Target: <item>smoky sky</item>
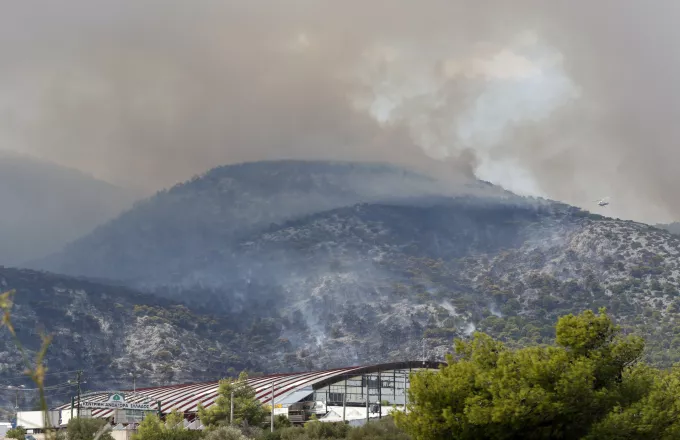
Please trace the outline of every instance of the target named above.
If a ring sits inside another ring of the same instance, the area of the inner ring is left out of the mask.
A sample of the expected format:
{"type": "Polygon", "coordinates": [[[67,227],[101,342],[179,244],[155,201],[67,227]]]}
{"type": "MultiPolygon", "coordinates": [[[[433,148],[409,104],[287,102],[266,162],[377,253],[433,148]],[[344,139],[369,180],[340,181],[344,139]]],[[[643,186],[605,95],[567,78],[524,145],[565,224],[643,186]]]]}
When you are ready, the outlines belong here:
{"type": "Polygon", "coordinates": [[[0,23],[0,148],[24,152],[77,168],[114,183],[149,193],[221,164],[283,158],[389,161],[447,175],[473,174],[521,193],[544,196],[596,209],[592,201],[609,195],[612,203],[608,214],[647,221],[680,220],[680,174],[675,170],[680,156],[679,98],[680,42],[680,3],[666,0],[511,0],[350,0],[338,1],[316,0],[66,0],[58,2],[26,0],[3,3],[0,23]]]}

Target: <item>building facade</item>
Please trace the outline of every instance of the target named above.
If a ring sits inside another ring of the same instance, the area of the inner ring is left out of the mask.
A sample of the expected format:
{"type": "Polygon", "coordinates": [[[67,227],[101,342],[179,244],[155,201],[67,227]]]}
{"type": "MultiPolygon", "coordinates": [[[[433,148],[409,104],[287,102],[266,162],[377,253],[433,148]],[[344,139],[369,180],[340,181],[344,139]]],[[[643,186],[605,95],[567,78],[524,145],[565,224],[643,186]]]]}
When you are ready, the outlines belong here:
{"type": "MultiPolygon", "coordinates": [[[[286,415],[293,423],[303,423],[314,415],[321,421],[348,421],[383,416],[395,409],[403,409],[407,401],[407,391],[410,385],[409,375],[417,371],[438,369],[442,363],[425,361],[407,361],[375,365],[351,367],[299,373],[275,374],[248,378],[247,383],[255,390],[257,399],[265,406],[272,407],[274,415],[286,415]]],[[[114,424],[137,423],[149,412],[157,412],[163,415],[176,411],[182,412],[189,423],[196,419],[199,406],[210,408],[218,398],[219,381],[137,389],[134,391],[103,391],[82,395],[79,403],[75,397],[72,402],[56,408],[62,415],[60,419],[64,425],[70,418],[78,415],[108,419],[114,424]],[[118,403],[111,402],[113,396],[118,399],[118,403]]]]}

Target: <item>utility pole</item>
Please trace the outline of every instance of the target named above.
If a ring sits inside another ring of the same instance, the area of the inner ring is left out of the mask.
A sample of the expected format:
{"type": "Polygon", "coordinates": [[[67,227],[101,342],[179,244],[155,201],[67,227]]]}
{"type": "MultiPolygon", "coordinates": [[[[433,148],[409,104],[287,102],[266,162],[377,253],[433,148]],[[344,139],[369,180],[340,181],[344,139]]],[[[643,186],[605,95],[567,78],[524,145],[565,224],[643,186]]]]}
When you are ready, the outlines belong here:
{"type": "Polygon", "coordinates": [[[382,378],[381,371],[378,371],[378,398],[379,415],[378,417],[380,421],[382,417],[382,378]]]}
{"type": "Polygon", "coordinates": [[[130,373],[133,379],[133,394],[136,394],[136,374],[134,371],[130,373]]]}
{"type": "Polygon", "coordinates": [[[274,430],[274,409],[275,389],[275,383],[273,380],[272,384],[271,395],[271,414],[270,418],[271,432],[275,431],[274,430]]]}
{"type": "Polygon", "coordinates": [[[18,420],[18,413],[19,409],[18,402],[19,391],[25,388],[25,386],[24,385],[20,385],[18,386],[8,386],[8,389],[12,389],[16,390],[15,393],[15,403],[14,412],[15,420],[18,420]]]}
{"type": "Polygon", "coordinates": [[[343,419],[343,423],[346,422],[346,406],[347,398],[346,400],[347,392],[347,376],[345,375],[344,385],[343,400],[343,413],[342,415],[343,419]]]}
{"type": "Polygon", "coordinates": [[[77,418],[80,418],[80,409],[81,399],[80,401],[81,395],[81,384],[82,370],[80,370],[76,373],[77,391],[77,418]]]}
{"type": "Polygon", "coordinates": [[[233,421],[234,405],[234,400],[233,402],[234,397],[234,393],[233,389],[232,389],[230,397],[230,425],[233,425],[233,421]]]}
{"type": "Polygon", "coordinates": [[[403,379],[404,389],[404,413],[407,413],[407,378],[405,370],[404,373],[403,379]]]}
{"type": "Polygon", "coordinates": [[[366,389],[366,423],[370,422],[369,421],[369,380],[370,376],[365,375],[366,389]]]}

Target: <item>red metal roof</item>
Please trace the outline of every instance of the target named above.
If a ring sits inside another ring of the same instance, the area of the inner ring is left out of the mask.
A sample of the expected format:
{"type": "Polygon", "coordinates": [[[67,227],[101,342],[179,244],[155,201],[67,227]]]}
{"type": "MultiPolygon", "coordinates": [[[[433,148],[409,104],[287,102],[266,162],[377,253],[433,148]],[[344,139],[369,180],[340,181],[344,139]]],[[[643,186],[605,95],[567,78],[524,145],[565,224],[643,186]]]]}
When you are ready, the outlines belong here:
{"type": "MultiPolygon", "coordinates": [[[[277,374],[248,378],[247,383],[255,389],[257,397],[262,404],[270,404],[272,385],[274,383],[274,390],[275,402],[280,401],[299,390],[306,388],[319,388],[323,385],[341,380],[348,376],[353,376],[381,371],[396,369],[436,368],[442,363],[436,362],[413,361],[366,366],[359,366],[342,368],[311,372],[277,374]]],[[[138,388],[135,395],[131,390],[125,391],[127,402],[160,401],[162,412],[166,414],[176,410],[186,413],[194,413],[198,411],[199,404],[206,408],[213,406],[218,396],[219,381],[146,388],[138,388]]],[[[81,398],[81,402],[87,401],[100,402],[107,400],[112,391],[107,391],[99,393],[91,393],[81,398]]],[[[92,417],[106,418],[113,415],[113,409],[92,409],[92,417]]],[[[59,410],[70,408],[70,403],[55,409],[59,410]]]]}

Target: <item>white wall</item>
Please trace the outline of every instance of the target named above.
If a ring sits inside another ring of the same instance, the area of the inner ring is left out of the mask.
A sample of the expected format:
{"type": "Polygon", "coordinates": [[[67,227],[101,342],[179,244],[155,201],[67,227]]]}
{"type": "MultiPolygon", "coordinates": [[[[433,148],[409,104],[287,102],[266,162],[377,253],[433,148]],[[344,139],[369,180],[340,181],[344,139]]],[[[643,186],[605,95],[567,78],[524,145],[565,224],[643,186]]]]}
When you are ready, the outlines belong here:
{"type": "Polygon", "coordinates": [[[133,435],[136,433],[136,430],[114,430],[116,431],[111,431],[109,432],[113,438],[115,440],[131,440],[133,435]]]}
{"type": "MultiPolygon", "coordinates": [[[[61,426],[66,426],[71,418],[71,410],[72,409],[68,408],[61,411],[61,426]]],[[[81,418],[90,418],[92,410],[90,409],[85,409],[81,408],[80,415],[81,418]]],[[[77,411],[74,407],[73,412],[73,418],[77,417],[77,411]]]]}
{"type": "MultiPolygon", "coordinates": [[[[19,411],[17,415],[17,425],[29,429],[44,429],[45,419],[42,411],[19,411]]],[[[47,411],[47,417],[51,427],[59,427],[60,411],[47,411]]]]}
{"type": "Polygon", "coordinates": [[[274,416],[283,415],[288,416],[288,407],[284,407],[286,408],[274,408],[273,412],[274,414],[274,416]]]}

